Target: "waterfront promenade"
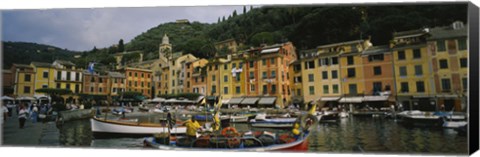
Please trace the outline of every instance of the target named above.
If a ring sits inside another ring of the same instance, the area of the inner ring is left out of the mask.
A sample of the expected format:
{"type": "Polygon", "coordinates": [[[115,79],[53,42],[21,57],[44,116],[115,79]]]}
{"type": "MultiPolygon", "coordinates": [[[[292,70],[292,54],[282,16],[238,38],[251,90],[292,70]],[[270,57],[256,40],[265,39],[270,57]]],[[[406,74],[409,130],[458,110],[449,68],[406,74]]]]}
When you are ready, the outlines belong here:
{"type": "Polygon", "coordinates": [[[19,129],[19,121],[15,112],[10,118],[9,116],[2,129],[2,145],[5,146],[59,146],[59,132],[54,121],[43,123],[40,121],[33,124],[31,120],[27,120],[23,129],[19,129]]]}

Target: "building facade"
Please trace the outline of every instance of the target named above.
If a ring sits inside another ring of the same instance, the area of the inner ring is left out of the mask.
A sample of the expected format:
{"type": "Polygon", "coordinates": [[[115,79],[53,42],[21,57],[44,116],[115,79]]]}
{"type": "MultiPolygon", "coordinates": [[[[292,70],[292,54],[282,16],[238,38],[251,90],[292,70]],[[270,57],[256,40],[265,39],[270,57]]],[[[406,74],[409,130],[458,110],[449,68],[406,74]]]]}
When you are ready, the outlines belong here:
{"type": "Polygon", "coordinates": [[[152,76],[152,71],[147,69],[129,68],[124,68],[122,72],[124,72],[126,80],[126,88],[125,86],[126,91],[134,92],[138,92],[142,93],[142,95],[148,98],[152,98],[151,88],[152,76]]]}
{"type": "Polygon", "coordinates": [[[35,88],[35,82],[34,84],[35,77],[35,73],[34,68],[29,65],[21,64],[13,64],[10,71],[14,72],[13,81],[14,97],[18,98],[21,97],[33,97],[35,88]]]}
{"type": "MultiPolygon", "coordinates": [[[[55,88],[56,85],[54,80],[55,70],[52,65],[53,64],[48,63],[36,62],[31,62],[30,67],[31,65],[34,69],[35,75],[34,85],[35,83],[34,89],[49,88],[55,88]]],[[[44,93],[38,93],[34,91],[34,97],[38,98],[39,97],[43,97],[48,96],[44,93]]]]}

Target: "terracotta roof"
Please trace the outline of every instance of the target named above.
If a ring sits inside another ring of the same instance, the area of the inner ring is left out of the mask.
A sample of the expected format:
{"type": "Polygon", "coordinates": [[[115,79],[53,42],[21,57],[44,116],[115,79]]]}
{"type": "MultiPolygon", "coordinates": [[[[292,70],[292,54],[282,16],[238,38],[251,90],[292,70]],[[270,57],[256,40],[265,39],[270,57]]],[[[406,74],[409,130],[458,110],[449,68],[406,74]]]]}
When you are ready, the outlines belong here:
{"type": "Polygon", "coordinates": [[[61,60],[57,60],[53,61],[56,62],[60,64],[65,65],[75,66],[75,64],[69,61],[61,60]]]}
{"type": "Polygon", "coordinates": [[[390,52],[390,49],[388,45],[383,45],[379,46],[375,46],[371,47],[364,51],[363,51],[362,55],[370,55],[377,54],[386,53],[390,52]]]}
{"type": "Polygon", "coordinates": [[[427,40],[445,39],[448,38],[467,37],[467,29],[466,27],[459,29],[454,29],[451,27],[437,27],[432,29],[431,29],[430,33],[431,35],[427,40]]]}

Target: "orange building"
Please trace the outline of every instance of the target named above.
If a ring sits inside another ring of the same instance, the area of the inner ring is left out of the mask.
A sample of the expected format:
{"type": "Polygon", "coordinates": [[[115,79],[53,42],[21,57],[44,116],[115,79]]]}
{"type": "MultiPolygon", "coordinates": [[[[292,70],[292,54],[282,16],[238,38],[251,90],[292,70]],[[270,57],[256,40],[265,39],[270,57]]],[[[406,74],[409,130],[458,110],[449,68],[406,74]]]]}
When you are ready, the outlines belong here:
{"type": "Polygon", "coordinates": [[[134,68],[124,68],[123,72],[125,73],[126,81],[126,91],[131,91],[138,92],[142,93],[145,97],[150,98],[152,97],[151,89],[152,75],[152,71],[150,70],[134,68]]]}
{"type": "Polygon", "coordinates": [[[109,93],[109,80],[107,75],[105,74],[101,74],[96,72],[94,73],[93,74],[87,71],[84,71],[83,74],[83,92],[84,94],[101,95],[108,95],[109,93]]]}
{"type": "Polygon", "coordinates": [[[388,45],[382,46],[376,46],[372,47],[362,52],[363,68],[365,84],[365,93],[364,102],[371,104],[377,103],[379,105],[387,105],[388,100],[395,101],[394,95],[391,94],[395,92],[394,84],[395,86],[393,75],[393,56],[390,50],[388,45]]]}

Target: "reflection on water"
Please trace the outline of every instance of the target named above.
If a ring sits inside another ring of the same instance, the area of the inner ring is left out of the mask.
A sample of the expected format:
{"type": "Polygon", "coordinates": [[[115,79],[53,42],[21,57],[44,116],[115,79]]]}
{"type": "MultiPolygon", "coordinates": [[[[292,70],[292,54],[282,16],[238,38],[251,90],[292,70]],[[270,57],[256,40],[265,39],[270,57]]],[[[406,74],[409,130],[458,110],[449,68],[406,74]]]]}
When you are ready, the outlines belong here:
{"type": "MultiPolygon", "coordinates": [[[[457,135],[455,131],[451,129],[431,128],[412,128],[406,127],[390,119],[374,118],[361,118],[351,117],[347,119],[343,119],[338,123],[327,123],[318,125],[317,129],[313,131],[309,141],[309,150],[315,152],[343,152],[350,153],[354,152],[375,153],[405,153],[462,154],[466,154],[468,151],[467,137],[457,135]]],[[[82,120],[69,122],[60,129],[60,144],[66,146],[96,147],[105,148],[142,148],[142,138],[93,139],[91,133],[89,120],[82,120]]],[[[245,123],[241,124],[231,124],[240,131],[246,131],[251,130],[250,126],[245,123]]],[[[139,117],[140,121],[158,122],[162,117],[139,117]]],[[[256,131],[266,130],[277,133],[288,131],[289,130],[281,130],[258,128],[251,128],[256,131]]]]}

